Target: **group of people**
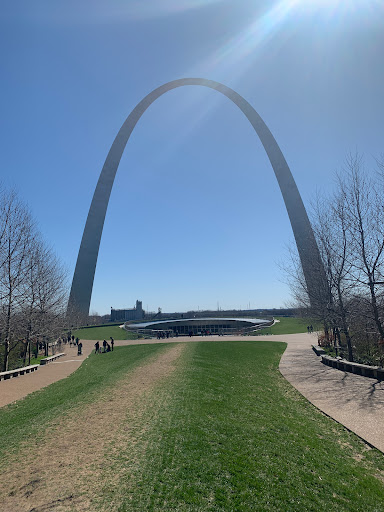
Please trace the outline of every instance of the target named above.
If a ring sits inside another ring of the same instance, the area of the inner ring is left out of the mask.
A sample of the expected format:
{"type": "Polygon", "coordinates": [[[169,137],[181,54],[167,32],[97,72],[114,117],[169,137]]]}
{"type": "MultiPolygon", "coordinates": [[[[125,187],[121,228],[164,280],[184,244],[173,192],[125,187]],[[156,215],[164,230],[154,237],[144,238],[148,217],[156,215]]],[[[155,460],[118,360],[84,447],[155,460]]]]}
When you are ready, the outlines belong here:
{"type": "Polygon", "coordinates": [[[82,355],[82,344],[79,338],[72,335],[73,336],[68,336],[68,340],[67,340],[70,346],[71,348],[72,346],[72,345],[76,347],[77,345],[77,355],[82,355]]]}
{"type": "Polygon", "coordinates": [[[71,348],[72,345],[77,346],[78,346],[79,342],[80,341],[78,337],[74,338],[76,337],[73,335],[72,336],[68,336],[68,338],[67,340],[71,348]]]}
{"type": "MultiPolygon", "coordinates": [[[[167,331],[159,331],[161,330],[157,331],[157,339],[163,339],[171,337],[173,337],[173,332],[167,331]]],[[[177,332],[176,335],[177,337],[177,332]]]]}
{"type": "Polygon", "coordinates": [[[313,326],[311,325],[309,326],[307,326],[307,332],[309,333],[313,333],[313,326]]]}
{"type": "Polygon", "coordinates": [[[110,343],[109,343],[104,339],[102,344],[103,348],[103,350],[101,350],[100,342],[98,340],[95,344],[95,354],[100,353],[105,353],[110,352],[114,350],[114,340],[111,336],[110,338],[110,343]]]}

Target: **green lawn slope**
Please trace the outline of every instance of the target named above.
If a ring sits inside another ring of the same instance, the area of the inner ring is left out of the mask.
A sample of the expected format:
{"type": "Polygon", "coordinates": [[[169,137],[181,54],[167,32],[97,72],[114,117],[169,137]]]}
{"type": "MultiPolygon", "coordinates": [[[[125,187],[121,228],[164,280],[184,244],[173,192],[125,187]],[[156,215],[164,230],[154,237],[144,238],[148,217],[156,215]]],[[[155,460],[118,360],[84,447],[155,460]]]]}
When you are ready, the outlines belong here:
{"type": "Polygon", "coordinates": [[[20,443],[29,439],[31,443],[43,442],[44,432],[49,426],[51,422],[56,422],[59,417],[75,407],[95,400],[102,391],[111,387],[121,378],[147,359],[164,348],[163,344],[125,347],[115,347],[114,351],[100,357],[93,354],[81,365],[79,369],[68,377],[29,395],[24,399],[7,406],[0,408],[0,466],[4,463],[9,453],[18,449],[20,443]]]}
{"type": "MultiPolygon", "coordinates": [[[[104,460],[95,462],[104,469],[97,486],[98,497],[89,496],[93,511],[167,511],[255,511],[259,512],[384,511],[384,458],[382,453],[368,447],[357,437],[318,411],[293,388],[278,372],[278,363],[285,347],[283,343],[243,341],[234,342],[193,342],[186,344],[174,372],[139,400],[139,417],[132,418],[130,410],[123,411],[121,429],[123,441],[134,425],[135,442],[110,441],[104,460]]],[[[65,379],[13,405],[0,410],[0,463],[5,475],[8,452],[17,450],[21,441],[39,442],[43,448],[45,429],[55,428],[61,416],[79,405],[97,400],[100,390],[113,392],[119,379],[167,347],[163,344],[120,347],[106,357],[92,354],[76,373],[65,379]]],[[[96,424],[89,427],[98,430],[96,424]]]]}
{"type": "MultiPolygon", "coordinates": [[[[144,421],[150,425],[142,442],[147,446],[145,456],[133,475],[128,471],[118,484],[122,500],[117,509],[121,512],[141,510],[162,511],[268,511],[272,512],[345,511],[384,511],[383,457],[381,453],[367,448],[361,440],[322,414],[289,385],[278,371],[278,364],[284,348],[284,343],[239,342],[197,343],[188,344],[179,372],[160,390],[152,403],[162,404],[158,410],[152,405],[144,421]]],[[[108,460],[111,469],[124,463],[131,447],[108,460]]],[[[105,487],[103,510],[111,496],[105,487]]]]}
{"type": "Polygon", "coordinates": [[[312,324],[314,331],[318,330],[319,326],[314,322],[309,321],[311,320],[295,317],[275,317],[276,323],[271,327],[266,328],[259,331],[259,335],[272,334],[276,335],[283,334],[291,334],[302,333],[307,332],[307,326],[312,324]]]}
{"type": "Polygon", "coordinates": [[[104,339],[109,340],[110,336],[117,340],[137,339],[137,335],[133,333],[128,332],[124,329],[120,328],[119,326],[113,325],[111,326],[106,325],[102,326],[97,326],[84,328],[73,331],[72,333],[74,336],[84,340],[102,340],[104,339]]]}

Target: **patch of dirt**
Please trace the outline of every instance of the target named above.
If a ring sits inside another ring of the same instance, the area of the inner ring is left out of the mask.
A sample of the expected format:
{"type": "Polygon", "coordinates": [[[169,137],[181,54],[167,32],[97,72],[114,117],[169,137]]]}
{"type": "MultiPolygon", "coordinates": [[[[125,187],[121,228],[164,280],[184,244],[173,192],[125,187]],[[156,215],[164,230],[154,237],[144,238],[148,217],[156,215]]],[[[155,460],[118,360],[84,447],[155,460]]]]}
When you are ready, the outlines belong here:
{"type": "Polygon", "coordinates": [[[154,390],[175,368],[185,344],[169,345],[166,350],[146,364],[136,368],[132,373],[101,395],[97,402],[75,409],[55,425],[38,448],[27,447],[4,471],[6,478],[2,478],[0,484],[1,508],[2,512],[44,512],[48,511],[63,512],[79,512],[92,510],[92,501],[99,496],[106,477],[103,473],[106,449],[111,447],[111,441],[123,438],[125,445],[129,444],[132,448],[132,456],[127,465],[135,465],[135,446],[142,434],[141,430],[146,427],[140,423],[140,418],[145,411],[144,395],[154,390]],[[133,423],[126,425],[127,410],[133,423]]]}
{"type": "Polygon", "coordinates": [[[351,451],[353,451],[353,447],[349,442],[340,440],[339,438],[337,441],[339,445],[350,450],[351,451]]]}

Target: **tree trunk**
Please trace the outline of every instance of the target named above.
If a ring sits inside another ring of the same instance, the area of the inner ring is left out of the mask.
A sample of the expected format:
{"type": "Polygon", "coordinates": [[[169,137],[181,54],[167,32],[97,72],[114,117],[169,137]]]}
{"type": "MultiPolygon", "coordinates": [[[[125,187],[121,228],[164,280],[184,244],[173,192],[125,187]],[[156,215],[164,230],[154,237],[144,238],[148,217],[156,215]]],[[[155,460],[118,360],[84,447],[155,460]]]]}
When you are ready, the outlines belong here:
{"type": "Polygon", "coordinates": [[[3,367],[3,371],[8,371],[9,357],[9,348],[10,344],[8,339],[6,339],[4,343],[4,356],[3,367]]]}
{"type": "Polygon", "coordinates": [[[379,316],[379,312],[378,310],[376,296],[374,288],[374,283],[371,275],[369,275],[369,284],[371,296],[371,304],[374,317],[374,320],[380,335],[382,341],[383,339],[384,341],[384,330],[381,322],[379,316]]]}

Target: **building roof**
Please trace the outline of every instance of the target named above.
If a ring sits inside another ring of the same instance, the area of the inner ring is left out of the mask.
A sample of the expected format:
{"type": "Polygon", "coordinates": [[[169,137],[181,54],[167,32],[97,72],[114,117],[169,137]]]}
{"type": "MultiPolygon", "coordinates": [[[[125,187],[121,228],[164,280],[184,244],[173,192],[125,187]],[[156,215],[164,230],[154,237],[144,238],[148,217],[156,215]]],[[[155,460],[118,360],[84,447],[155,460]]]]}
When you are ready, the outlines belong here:
{"type": "Polygon", "coordinates": [[[160,320],[148,322],[129,324],[129,328],[134,329],[143,329],[147,328],[151,326],[155,328],[163,324],[171,323],[175,324],[179,323],[180,324],[188,322],[200,323],[205,324],[208,320],[211,324],[213,320],[218,323],[222,323],[226,321],[245,322],[251,325],[258,325],[270,322],[268,320],[251,318],[237,317],[239,318],[231,317],[195,317],[193,318],[174,319],[164,320],[160,320]]]}

